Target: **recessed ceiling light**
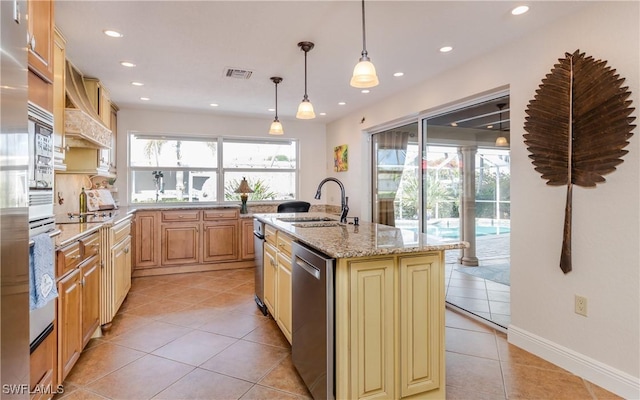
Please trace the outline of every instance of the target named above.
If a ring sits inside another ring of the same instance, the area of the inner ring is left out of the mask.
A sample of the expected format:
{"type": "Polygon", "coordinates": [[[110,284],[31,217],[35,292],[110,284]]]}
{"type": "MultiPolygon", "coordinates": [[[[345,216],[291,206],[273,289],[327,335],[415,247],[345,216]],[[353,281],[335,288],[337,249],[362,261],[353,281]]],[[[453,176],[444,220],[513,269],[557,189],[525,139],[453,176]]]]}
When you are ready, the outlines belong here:
{"type": "Polygon", "coordinates": [[[144,101],[148,101],[151,99],[148,97],[140,97],[140,100],[144,101]]]}
{"type": "Polygon", "coordinates": [[[370,90],[366,89],[364,89],[360,91],[362,92],[360,93],[366,94],[370,93],[370,90]]]}
{"type": "Polygon", "coordinates": [[[268,111],[271,112],[275,112],[275,108],[269,108],[268,111]]]}
{"type": "Polygon", "coordinates": [[[338,105],[342,105],[340,106],[346,105],[346,102],[339,102],[338,105]]]}
{"type": "Polygon", "coordinates": [[[210,103],[209,105],[212,107],[217,107],[220,105],[216,103],[210,103]]]}
{"type": "Polygon", "coordinates": [[[520,15],[526,13],[529,9],[529,7],[525,5],[521,6],[519,6],[515,8],[511,11],[512,15],[520,15]]]}
{"type": "Polygon", "coordinates": [[[112,30],[105,30],[102,32],[106,35],[110,37],[116,38],[120,38],[124,36],[124,35],[116,31],[112,30]]]}
{"type": "Polygon", "coordinates": [[[452,122],[450,125],[453,127],[457,127],[459,125],[455,122],[452,122]]]}
{"type": "Polygon", "coordinates": [[[120,64],[125,67],[134,67],[137,65],[133,63],[128,61],[121,61],[120,64]]]}
{"type": "Polygon", "coordinates": [[[440,52],[445,53],[449,52],[453,50],[453,47],[451,46],[444,46],[439,49],[440,52]]]}
{"type": "Polygon", "coordinates": [[[326,112],[320,112],[319,115],[322,116],[326,116],[326,112]]]}
{"type": "Polygon", "coordinates": [[[487,129],[492,129],[493,127],[493,125],[489,125],[488,124],[487,129]]]}
{"type": "Polygon", "coordinates": [[[404,73],[402,72],[397,72],[392,75],[395,77],[400,77],[404,75],[404,73]]]}
{"type": "Polygon", "coordinates": [[[137,86],[142,86],[145,84],[141,82],[137,82],[135,81],[130,83],[132,84],[130,85],[137,86]]]}

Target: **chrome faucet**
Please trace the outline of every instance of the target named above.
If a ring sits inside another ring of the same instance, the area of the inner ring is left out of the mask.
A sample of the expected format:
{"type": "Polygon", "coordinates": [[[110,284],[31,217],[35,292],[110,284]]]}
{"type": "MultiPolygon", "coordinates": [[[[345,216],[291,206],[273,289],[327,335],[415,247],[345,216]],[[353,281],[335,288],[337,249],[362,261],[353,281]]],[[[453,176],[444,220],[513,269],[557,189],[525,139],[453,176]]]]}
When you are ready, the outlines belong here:
{"type": "Polygon", "coordinates": [[[317,191],[314,198],[319,200],[321,197],[321,189],[324,184],[329,181],[334,181],[339,185],[341,192],[341,208],[340,223],[347,223],[347,215],[349,210],[348,203],[348,196],[346,198],[344,185],[337,179],[332,177],[328,177],[321,181],[318,186],[317,191]]]}

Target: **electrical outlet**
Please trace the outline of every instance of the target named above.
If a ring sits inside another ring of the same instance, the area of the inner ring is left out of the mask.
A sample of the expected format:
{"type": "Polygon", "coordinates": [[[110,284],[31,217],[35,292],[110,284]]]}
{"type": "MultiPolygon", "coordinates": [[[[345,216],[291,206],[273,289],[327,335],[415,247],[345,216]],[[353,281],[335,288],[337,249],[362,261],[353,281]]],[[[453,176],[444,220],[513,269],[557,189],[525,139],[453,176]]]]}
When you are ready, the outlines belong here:
{"type": "Polygon", "coordinates": [[[586,317],[587,315],[587,298],[582,296],[576,295],[575,296],[575,313],[586,317]]]}

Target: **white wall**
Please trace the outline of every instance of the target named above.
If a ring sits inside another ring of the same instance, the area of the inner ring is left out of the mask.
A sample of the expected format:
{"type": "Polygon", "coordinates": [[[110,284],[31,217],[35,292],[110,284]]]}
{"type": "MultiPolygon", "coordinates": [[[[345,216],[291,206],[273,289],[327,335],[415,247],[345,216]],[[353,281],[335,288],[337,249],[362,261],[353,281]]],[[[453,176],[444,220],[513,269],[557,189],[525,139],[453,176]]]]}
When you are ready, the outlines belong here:
{"type": "Polygon", "coordinates": [[[511,312],[510,341],[627,398],[638,398],[640,394],[640,180],[640,131],[636,128],[623,163],[595,189],[573,188],[573,271],[565,275],[558,267],[562,238],[566,188],[547,186],[533,167],[522,139],[525,111],[538,86],[557,60],[578,49],[597,59],[606,60],[626,81],[631,90],[635,117],[640,106],[640,6],[638,2],[594,2],[580,12],[509,45],[369,108],[359,111],[327,126],[327,158],[336,144],[349,144],[350,171],[334,175],[344,181],[351,198],[352,214],[367,214],[369,186],[368,146],[361,131],[492,89],[509,86],[512,125],[511,192],[512,210],[511,253],[511,312]],[[588,297],[588,318],[574,314],[574,293],[588,297]]]}
{"type": "Polygon", "coordinates": [[[268,130],[272,120],[267,118],[258,118],[218,116],[212,114],[131,109],[123,108],[118,113],[117,164],[119,168],[118,179],[116,183],[120,194],[120,200],[122,204],[128,204],[128,197],[129,178],[124,167],[127,163],[127,137],[129,131],[175,134],[204,134],[216,137],[275,138],[292,138],[299,139],[299,159],[300,163],[299,190],[299,199],[311,202],[313,204],[322,204],[326,203],[325,199],[319,200],[313,200],[318,183],[325,177],[326,154],[317,150],[326,148],[326,140],[325,125],[320,123],[308,121],[282,121],[286,133],[282,136],[268,136],[268,130]]]}

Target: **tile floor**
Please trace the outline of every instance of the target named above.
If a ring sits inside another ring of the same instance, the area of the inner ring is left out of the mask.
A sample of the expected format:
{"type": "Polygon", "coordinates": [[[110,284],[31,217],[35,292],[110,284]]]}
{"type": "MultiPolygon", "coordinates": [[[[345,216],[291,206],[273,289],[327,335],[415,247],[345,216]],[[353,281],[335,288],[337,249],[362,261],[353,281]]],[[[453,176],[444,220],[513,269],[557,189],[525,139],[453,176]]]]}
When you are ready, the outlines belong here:
{"type": "MultiPolygon", "coordinates": [[[[290,358],[290,347],[273,320],[262,316],[253,302],[253,269],[234,270],[139,278],[134,279],[131,291],[108,332],[103,337],[92,339],[64,383],[65,392],[55,400],[94,399],[308,399],[309,394],[294,368],[290,358]]],[[[507,343],[506,335],[448,309],[446,315],[446,378],[448,399],[611,399],[618,397],[586,381],[507,343]]]]}

